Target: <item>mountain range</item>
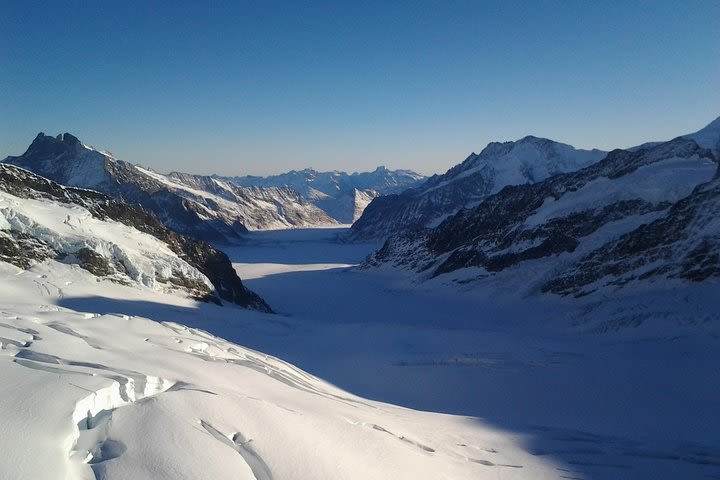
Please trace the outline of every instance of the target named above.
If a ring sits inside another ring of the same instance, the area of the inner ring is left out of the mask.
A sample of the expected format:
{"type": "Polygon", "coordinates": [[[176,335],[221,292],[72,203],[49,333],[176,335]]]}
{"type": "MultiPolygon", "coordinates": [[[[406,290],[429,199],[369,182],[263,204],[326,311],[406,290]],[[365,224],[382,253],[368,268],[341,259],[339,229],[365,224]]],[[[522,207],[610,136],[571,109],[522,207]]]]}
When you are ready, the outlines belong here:
{"type": "Polygon", "coordinates": [[[350,238],[356,240],[381,239],[401,229],[430,227],[438,224],[444,219],[461,209],[476,205],[487,196],[497,192],[507,185],[537,182],[556,174],[573,171],[596,162],[605,156],[606,152],[599,150],[578,150],[571,146],[546,139],[529,136],[515,142],[491,143],[478,154],[473,153],[462,162],[441,175],[434,175],[418,186],[395,195],[388,195],[373,200],[354,224],[350,232],[350,238]]]}
{"type": "Polygon", "coordinates": [[[626,150],[613,150],[598,162],[572,172],[551,176],[543,180],[506,186],[469,208],[456,204],[457,212],[431,228],[411,227],[390,236],[383,247],[365,261],[366,268],[390,265],[413,272],[421,281],[442,276],[466,283],[490,277],[511,283],[520,277],[524,280],[517,288],[526,292],[540,291],[581,296],[600,290],[646,281],[681,279],[697,281],[720,275],[720,223],[716,220],[720,207],[718,163],[720,152],[720,118],[698,132],[666,142],[657,142],[626,150]]]}
{"type": "Polygon", "coordinates": [[[53,137],[40,133],[22,156],[6,158],[3,162],[21,167],[64,185],[95,190],[127,202],[139,204],[151,211],[168,227],[180,233],[210,241],[236,241],[249,229],[282,228],[336,223],[333,219],[290,189],[282,188],[261,189],[240,187],[203,176],[166,176],[140,166],[116,159],[108,153],[89,147],[72,135],[66,133],[53,137]]]}
{"type": "Polygon", "coordinates": [[[249,176],[239,176],[226,179],[238,185],[260,187],[290,187],[341,223],[350,224],[359,218],[365,208],[373,199],[382,195],[396,194],[419,184],[425,180],[424,176],[410,170],[390,170],[382,166],[371,172],[354,173],[350,174],[338,171],[322,172],[309,168],[298,171],[294,170],[286,173],[267,177],[249,176]]]}
{"type": "Polygon", "coordinates": [[[283,228],[329,226],[351,222],[360,215],[371,199],[383,193],[398,191],[421,180],[423,176],[407,171],[391,171],[380,167],[374,172],[347,174],[340,172],[323,173],[307,170],[271,177],[237,177],[231,178],[174,172],[167,175],[158,173],[149,168],[116,159],[110,153],[87,146],[73,135],[66,133],[53,137],[40,132],[23,155],[7,157],[3,162],[21,167],[64,185],[95,190],[125,201],[141,205],[151,211],[168,227],[178,232],[208,241],[223,242],[237,241],[249,230],[262,230],[283,228]]]}
{"type": "MultiPolygon", "coordinates": [[[[240,185],[228,178],[177,173],[163,175],[86,146],[70,135],[39,136],[25,155],[0,163],[0,375],[7,386],[0,395],[4,413],[2,478],[378,478],[538,478],[683,478],[713,477],[718,464],[715,375],[717,371],[718,282],[720,274],[720,118],[695,134],[608,152],[586,151],[535,137],[491,145],[453,169],[408,190],[371,201],[387,207],[387,220],[368,207],[368,216],[383,222],[356,222],[355,239],[390,237],[356,269],[352,268],[375,244],[343,242],[327,230],[262,232],[228,247],[229,256],[195,236],[228,240],[250,228],[339,222],[306,197],[344,188],[330,176],[326,186],[240,185]],[[339,386],[398,403],[399,407],[353,395],[339,386]],[[266,301],[244,285],[235,269],[283,315],[275,315],[266,301]],[[274,355],[302,363],[331,384],[274,355]]],[[[356,182],[351,199],[356,210],[362,185],[356,182]]]]}

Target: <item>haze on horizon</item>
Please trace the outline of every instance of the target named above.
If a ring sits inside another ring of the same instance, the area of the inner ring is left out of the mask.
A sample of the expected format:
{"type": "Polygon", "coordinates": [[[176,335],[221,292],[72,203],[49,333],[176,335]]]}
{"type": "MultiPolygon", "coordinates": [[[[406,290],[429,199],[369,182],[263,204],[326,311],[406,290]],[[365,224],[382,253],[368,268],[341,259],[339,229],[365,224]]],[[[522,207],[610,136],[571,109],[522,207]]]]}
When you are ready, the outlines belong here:
{"type": "Polygon", "coordinates": [[[442,172],[492,141],[514,140],[530,134],[589,148],[626,147],[698,130],[720,114],[720,1],[677,2],[623,2],[542,1],[532,8],[521,2],[433,2],[314,2],[304,5],[281,2],[223,2],[210,6],[178,1],[170,8],[151,2],[96,3],[4,2],[0,48],[0,157],[21,154],[39,131],[52,135],[68,131],[86,143],[111,150],[116,157],[166,172],[173,170],[202,173],[267,175],[311,166],[319,170],[369,171],[381,165],[429,174],[442,172]]]}

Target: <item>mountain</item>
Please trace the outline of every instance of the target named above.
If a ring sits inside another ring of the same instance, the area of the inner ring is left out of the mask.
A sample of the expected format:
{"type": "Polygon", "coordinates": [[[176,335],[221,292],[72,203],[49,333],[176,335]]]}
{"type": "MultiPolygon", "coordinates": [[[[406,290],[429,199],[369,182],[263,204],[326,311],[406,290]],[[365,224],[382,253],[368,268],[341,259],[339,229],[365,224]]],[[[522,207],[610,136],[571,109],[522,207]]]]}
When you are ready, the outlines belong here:
{"type": "Polygon", "coordinates": [[[542,286],[543,291],[562,294],[586,295],[604,287],[624,285],[631,282],[657,278],[681,279],[698,282],[714,277],[720,277],[720,187],[720,169],[713,180],[695,188],[691,194],[672,205],[666,215],[621,236],[584,256],[576,264],[560,273],[542,286]]]}
{"type": "Polygon", "coordinates": [[[425,177],[410,170],[390,170],[382,166],[371,172],[354,173],[350,174],[338,171],[320,172],[310,168],[299,171],[294,170],[286,173],[265,177],[251,176],[223,177],[223,179],[241,186],[256,187],[290,187],[326,212],[338,222],[348,224],[359,218],[365,208],[372,199],[382,195],[398,193],[419,184],[425,177]]]}
{"type": "Polygon", "coordinates": [[[210,241],[223,241],[236,240],[249,229],[262,229],[337,223],[316,207],[289,189],[240,188],[209,177],[176,174],[172,177],[160,174],[146,168],[116,159],[107,152],[99,151],[85,145],[75,137],[67,133],[53,137],[40,133],[22,156],[5,158],[4,162],[24,168],[64,185],[93,189],[125,201],[139,204],[151,211],[167,226],[183,234],[210,241]]]}
{"type": "Polygon", "coordinates": [[[705,127],[697,132],[683,136],[683,138],[694,140],[700,147],[710,149],[716,157],[720,159],[720,117],[717,118],[705,127]]]}
{"type": "MultiPolygon", "coordinates": [[[[424,279],[446,275],[466,281],[494,276],[509,282],[522,277],[522,285],[515,285],[521,291],[542,291],[580,296],[605,287],[614,287],[637,281],[668,279],[699,281],[720,274],[720,258],[717,254],[720,236],[720,227],[715,213],[720,207],[718,159],[710,149],[698,145],[695,134],[631,150],[614,150],[598,163],[574,172],[556,175],[538,183],[508,186],[483,200],[478,206],[460,211],[434,228],[413,230],[393,236],[365,262],[366,268],[386,264],[416,272],[424,279]]],[[[718,145],[720,128],[715,138],[703,129],[704,145],[718,145]]]]}
{"type": "Polygon", "coordinates": [[[237,218],[248,230],[261,230],[300,227],[312,227],[336,225],[336,221],[292,189],[287,187],[242,187],[215,177],[174,172],[167,175],[162,175],[147,169],[142,169],[149,175],[153,176],[170,188],[179,192],[186,197],[198,196],[205,199],[209,208],[232,212],[233,218],[237,218]]]}
{"type": "Polygon", "coordinates": [[[121,284],[162,292],[180,291],[193,298],[219,303],[223,300],[253,309],[269,312],[270,308],[260,297],[245,288],[226,255],[206,243],[188,238],[165,227],[154,215],[140,207],[115,200],[103,194],[90,190],[63,186],[18,167],[0,163],[0,260],[25,269],[44,261],[55,261],[77,266],[100,278],[121,284]]]}
{"type": "Polygon", "coordinates": [[[354,224],[350,232],[350,238],[355,240],[384,238],[400,230],[435,226],[458,210],[476,205],[486,197],[499,191],[505,186],[538,182],[558,173],[573,171],[599,161],[607,154],[599,150],[578,150],[571,146],[545,139],[529,136],[515,142],[491,143],[479,154],[474,153],[442,175],[435,175],[420,185],[396,195],[387,195],[373,200],[354,224]]]}

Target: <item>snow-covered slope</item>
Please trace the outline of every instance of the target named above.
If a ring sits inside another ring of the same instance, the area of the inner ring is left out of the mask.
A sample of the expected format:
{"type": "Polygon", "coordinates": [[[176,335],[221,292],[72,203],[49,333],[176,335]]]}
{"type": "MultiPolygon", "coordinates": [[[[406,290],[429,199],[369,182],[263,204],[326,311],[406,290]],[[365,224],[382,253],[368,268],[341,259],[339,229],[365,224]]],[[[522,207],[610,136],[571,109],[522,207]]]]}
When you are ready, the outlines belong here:
{"type": "Polygon", "coordinates": [[[712,215],[720,201],[716,184],[717,161],[711,151],[701,148],[694,140],[679,138],[672,141],[633,151],[614,150],[601,162],[575,172],[557,175],[533,184],[510,186],[487,198],[474,208],[462,210],[433,229],[415,231],[393,237],[366,262],[367,266],[390,264],[419,272],[425,278],[448,274],[468,280],[494,274],[505,279],[524,278],[519,290],[529,292],[539,289],[560,293],[587,294],[586,285],[602,280],[603,284],[622,285],[630,281],[672,277],[699,280],[718,274],[717,237],[720,233],[712,215]]]}
{"type": "Polygon", "coordinates": [[[167,226],[181,233],[205,240],[222,241],[237,239],[249,229],[261,229],[333,224],[337,222],[289,189],[238,188],[223,182],[199,176],[177,174],[171,177],[112,157],[109,153],[96,150],[83,144],[75,137],[66,133],[53,138],[40,133],[22,156],[5,158],[4,162],[25,168],[64,185],[93,189],[123,200],[139,204],[152,211],[167,226]]]}
{"type": "Polygon", "coordinates": [[[238,185],[260,187],[290,187],[322,209],[340,223],[350,224],[359,218],[369,201],[378,196],[398,193],[419,184],[425,177],[410,170],[389,170],[382,166],[373,171],[349,174],[341,171],[320,172],[310,168],[267,177],[249,176],[240,176],[225,179],[238,185]]]}
{"type": "Polygon", "coordinates": [[[0,477],[10,479],[56,480],[105,479],[241,480],[392,479],[449,478],[556,479],[559,471],[551,458],[526,452],[522,436],[501,431],[473,418],[420,412],[360,398],[337,388],[281,360],[229,342],[201,330],[173,323],[172,309],[193,309],[188,300],[97,281],[87,273],[55,262],[24,271],[0,262],[0,371],[3,434],[0,438],[0,477]],[[163,323],[127,315],[77,311],[54,305],[65,297],[112,297],[144,306],[149,315],[166,317],[163,323]]]}
{"type": "Polygon", "coordinates": [[[705,127],[697,132],[683,136],[683,138],[694,140],[700,147],[709,149],[714,153],[715,157],[720,159],[720,117],[717,118],[705,127]]]}
{"type": "Polygon", "coordinates": [[[336,225],[336,221],[312,203],[301,196],[293,189],[285,187],[242,187],[215,177],[174,172],[168,175],[162,175],[147,169],[138,167],[142,171],[162,182],[170,188],[179,192],[184,196],[206,203],[209,209],[231,212],[248,230],[262,230],[299,227],[327,226],[336,225]]]}
{"type": "Polygon", "coordinates": [[[80,267],[100,277],[124,284],[134,285],[157,291],[183,291],[194,298],[217,301],[224,300],[265,311],[270,310],[264,301],[244,287],[232,268],[227,256],[207,244],[184,237],[164,227],[153,215],[139,207],[113,200],[98,192],[62,186],[15,166],[0,163],[0,259],[25,269],[44,261],[58,261],[80,267]]]}
{"type": "Polygon", "coordinates": [[[529,136],[515,142],[491,143],[479,154],[472,154],[464,161],[441,175],[435,175],[419,186],[408,190],[398,195],[389,195],[373,200],[352,227],[350,237],[355,240],[384,238],[405,229],[435,226],[445,218],[463,208],[475,205],[487,196],[499,191],[505,186],[538,182],[555,174],[574,171],[598,161],[605,156],[606,152],[595,150],[589,151],[576,149],[571,146],[545,139],[529,136]]]}
{"type": "Polygon", "coordinates": [[[712,277],[720,277],[720,169],[714,179],[695,188],[691,194],[677,202],[661,217],[613,240],[586,255],[577,263],[544,285],[543,289],[554,293],[584,295],[606,286],[620,286],[628,283],[659,278],[670,278],[700,282],[712,277]]]}

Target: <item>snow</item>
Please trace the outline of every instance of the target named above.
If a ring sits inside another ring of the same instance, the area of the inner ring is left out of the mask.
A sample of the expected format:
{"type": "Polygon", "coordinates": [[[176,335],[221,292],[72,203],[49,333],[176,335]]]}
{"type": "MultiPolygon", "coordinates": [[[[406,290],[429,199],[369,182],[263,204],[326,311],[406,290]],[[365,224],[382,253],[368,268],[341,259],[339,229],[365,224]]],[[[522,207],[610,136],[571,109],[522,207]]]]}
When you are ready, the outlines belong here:
{"type": "Polygon", "coordinates": [[[720,117],[719,117],[699,131],[692,134],[685,135],[684,138],[695,140],[700,147],[710,149],[720,160],[720,117]]]}
{"type": "Polygon", "coordinates": [[[63,204],[48,200],[22,199],[8,193],[0,191],[0,229],[12,230],[28,234],[45,242],[56,251],[68,254],[76,253],[83,248],[88,248],[108,259],[121,263],[126,273],[117,275],[119,280],[131,280],[151,289],[162,290],[168,288],[163,282],[175,274],[180,273],[189,279],[198,280],[213,288],[209,280],[196,269],[180,258],[165,244],[155,237],[118,222],[101,220],[93,217],[89,211],[80,206],[63,204]]]}
{"type": "Polygon", "coordinates": [[[355,189],[354,192],[354,205],[353,222],[360,218],[360,217],[364,211],[373,199],[380,195],[379,193],[372,191],[366,190],[366,191],[355,189]]]}
{"type": "Polygon", "coordinates": [[[336,171],[330,172],[319,172],[309,168],[301,171],[293,171],[268,177],[246,176],[227,179],[238,185],[260,187],[287,187],[291,188],[323,210],[340,223],[352,223],[360,216],[372,199],[380,195],[396,193],[415,186],[425,179],[425,177],[409,170],[399,170],[391,171],[384,167],[379,167],[372,172],[348,173],[336,171]]]}
{"type": "Polygon", "coordinates": [[[631,173],[618,178],[610,179],[603,177],[593,180],[577,191],[565,193],[558,201],[549,197],[533,216],[527,219],[525,225],[530,227],[539,225],[553,218],[566,216],[574,212],[593,209],[625,200],[640,199],[653,204],[666,201],[675,202],[691,193],[696,186],[711,180],[717,171],[717,164],[694,154],[691,158],[677,157],[643,166],[631,173]]]}
{"type": "Polygon", "coordinates": [[[715,413],[720,397],[717,282],[689,287],[681,282],[666,291],[630,289],[598,303],[543,297],[517,298],[521,277],[499,291],[489,278],[463,287],[438,279],[418,285],[392,272],[352,269],[378,244],[339,243],[345,229],[251,232],[245,245],[228,251],[245,283],[280,312],[277,316],[195,302],[180,296],[98,280],[78,267],[47,261],[25,271],[0,262],[0,368],[2,419],[0,478],[67,479],[103,478],[244,479],[400,479],[447,478],[556,479],[565,477],[603,479],[711,478],[720,474],[720,419],[715,413]]]}
{"type": "Polygon", "coordinates": [[[557,173],[575,171],[597,162],[608,153],[600,150],[580,150],[568,145],[532,137],[527,137],[511,144],[509,151],[504,151],[508,145],[495,143],[491,144],[479,155],[472,159],[468,165],[459,173],[425,191],[426,194],[442,188],[453,182],[478,174],[482,174],[493,178],[493,188],[488,194],[497,193],[504,187],[508,185],[516,185],[543,180],[557,173]]]}
{"type": "MultiPolygon", "coordinates": [[[[534,272],[547,270],[534,264],[514,271],[500,284],[492,277],[464,285],[440,278],[419,285],[392,270],[359,271],[346,266],[360,260],[377,245],[337,244],[331,231],[251,233],[249,244],[229,252],[241,276],[246,277],[246,284],[267,299],[282,315],[279,330],[254,336],[247,328],[237,337],[224,328],[224,334],[280,356],[344,388],[364,396],[413,408],[479,417],[506,432],[521,433],[529,452],[560,462],[570,473],[557,473],[578,478],[615,479],[698,478],[719,473],[713,459],[703,466],[698,451],[716,458],[720,452],[720,418],[713,414],[720,399],[720,351],[717,346],[720,305],[716,282],[699,286],[678,282],[659,288],[608,294],[601,302],[531,296],[525,283],[536,281],[534,272]]],[[[623,222],[613,222],[597,235],[605,239],[627,228],[623,222]]]]}
{"type": "Polygon", "coordinates": [[[8,287],[0,291],[0,335],[4,336],[0,358],[0,379],[7,387],[0,392],[3,410],[1,478],[65,479],[120,478],[227,479],[408,478],[479,478],[492,472],[492,478],[557,478],[554,461],[524,451],[522,435],[510,434],[472,418],[415,411],[357,397],[272,356],[228,342],[205,331],[175,323],[178,311],[194,315],[211,315],[226,323],[231,319],[243,327],[265,324],[273,318],[241,310],[195,304],[183,298],[97,281],[87,273],[56,262],[48,262],[24,272],[6,265],[0,268],[0,281],[8,287]],[[112,299],[142,306],[146,314],[164,323],[126,314],[103,312],[112,299]],[[75,299],[97,307],[87,313],[64,307],[75,299]]]}
{"type": "Polygon", "coordinates": [[[336,222],[322,211],[308,202],[302,202],[296,192],[275,187],[260,188],[256,187],[242,187],[232,186],[227,182],[216,177],[210,177],[210,181],[220,190],[220,194],[189,186],[205,177],[174,173],[183,180],[158,173],[145,167],[134,166],[137,171],[161,183],[171,190],[193,201],[199,207],[207,212],[206,219],[212,219],[217,216],[229,215],[242,221],[243,225],[250,230],[267,230],[313,226],[337,226],[336,222]],[[201,203],[206,201],[208,205],[201,203]]]}

